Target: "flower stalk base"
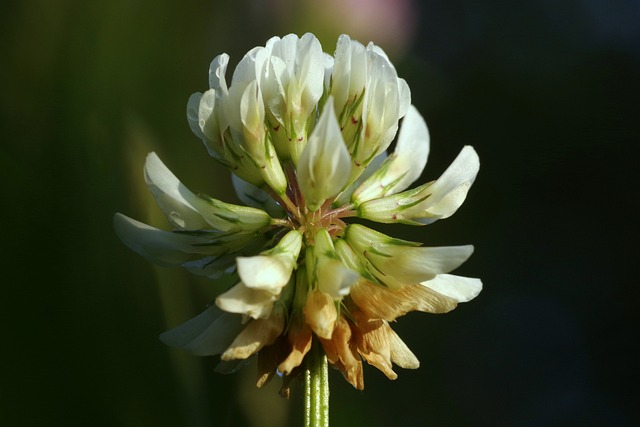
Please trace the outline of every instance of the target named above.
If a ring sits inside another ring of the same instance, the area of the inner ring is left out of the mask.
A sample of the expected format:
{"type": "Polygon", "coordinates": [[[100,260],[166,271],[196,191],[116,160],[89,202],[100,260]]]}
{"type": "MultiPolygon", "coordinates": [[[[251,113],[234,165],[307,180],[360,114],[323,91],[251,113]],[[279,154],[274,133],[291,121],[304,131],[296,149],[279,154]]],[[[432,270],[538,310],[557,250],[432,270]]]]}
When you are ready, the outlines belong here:
{"type": "Polygon", "coordinates": [[[318,342],[314,340],[313,346],[308,356],[308,365],[305,374],[305,427],[329,427],[329,389],[328,366],[327,358],[320,346],[318,342]]]}

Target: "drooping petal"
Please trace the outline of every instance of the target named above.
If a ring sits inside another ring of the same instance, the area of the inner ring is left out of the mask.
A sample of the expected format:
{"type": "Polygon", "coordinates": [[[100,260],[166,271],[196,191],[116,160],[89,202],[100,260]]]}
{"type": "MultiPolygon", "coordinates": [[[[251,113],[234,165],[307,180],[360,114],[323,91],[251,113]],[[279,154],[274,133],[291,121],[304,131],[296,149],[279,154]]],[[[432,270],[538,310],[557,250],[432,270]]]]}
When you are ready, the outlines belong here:
{"type": "Polygon", "coordinates": [[[393,331],[391,327],[387,324],[389,331],[388,337],[390,342],[391,357],[391,361],[400,367],[406,369],[416,369],[420,366],[420,362],[398,335],[393,331]]]}
{"type": "Polygon", "coordinates": [[[369,200],[390,195],[404,190],[420,176],[426,164],[429,152],[429,135],[426,123],[415,107],[410,106],[402,124],[395,151],[384,162],[377,171],[359,186],[353,194],[352,201],[357,205],[369,200]]]}
{"type": "Polygon", "coordinates": [[[221,256],[209,256],[195,260],[186,262],[181,265],[183,267],[193,274],[206,277],[213,280],[219,279],[225,276],[229,276],[235,272],[235,254],[231,255],[221,256]]]}
{"type": "Polygon", "coordinates": [[[480,279],[459,276],[447,274],[440,274],[428,281],[422,282],[421,284],[437,292],[450,298],[454,299],[458,302],[467,302],[475,298],[482,291],[482,283],[480,279]]]}
{"type": "Polygon", "coordinates": [[[208,246],[210,240],[204,237],[164,231],[140,222],[116,212],[113,221],[114,231],[124,244],[150,261],[161,266],[178,266],[188,261],[209,255],[215,255],[224,251],[224,247],[214,246],[208,246]]]}
{"type": "Polygon", "coordinates": [[[335,196],[344,188],[349,178],[351,163],[349,154],[345,146],[335,114],[332,101],[328,100],[320,117],[299,160],[297,168],[298,182],[308,208],[312,211],[317,210],[326,200],[335,196]]]}
{"type": "Polygon", "coordinates": [[[216,229],[224,231],[254,231],[269,224],[271,220],[267,213],[258,209],[225,203],[207,196],[197,196],[184,186],[162,162],[156,154],[152,152],[147,156],[145,167],[145,178],[153,195],[166,216],[179,228],[199,229],[205,228],[206,224],[216,229]]]}
{"type": "Polygon", "coordinates": [[[237,359],[245,359],[256,353],[262,348],[275,342],[284,329],[285,320],[283,313],[274,311],[269,318],[253,320],[249,322],[231,344],[224,352],[221,357],[222,361],[227,361],[237,359]]]}
{"type": "Polygon", "coordinates": [[[285,375],[289,375],[295,368],[301,365],[305,356],[311,348],[312,342],[312,331],[307,323],[295,321],[290,324],[290,329],[287,335],[289,343],[291,346],[291,351],[278,367],[278,370],[285,375]]]}
{"type": "Polygon", "coordinates": [[[182,348],[187,350],[197,356],[205,356],[219,354],[223,352],[231,343],[243,328],[240,316],[220,311],[214,304],[200,314],[175,328],[165,332],[160,335],[160,340],[169,346],[182,348]]]}
{"type": "Polygon", "coordinates": [[[357,352],[352,345],[352,333],[350,325],[344,316],[340,316],[335,324],[335,329],[331,339],[324,339],[320,336],[320,341],[326,354],[328,361],[339,369],[342,373],[345,379],[357,389],[361,391],[364,387],[364,382],[362,362],[358,356],[357,352]]]}
{"type": "Polygon", "coordinates": [[[388,330],[384,328],[385,324],[384,320],[367,318],[362,312],[356,312],[351,313],[357,325],[353,330],[355,340],[359,353],[370,365],[374,366],[384,373],[389,379],[394,380],[398,377],[392,368],[390,343],[388,337],[388,330]]]}
{"type": "Polygon", "coordinates": [[[165,215],[174,226],[180,229],[186,229],[193,230],[207,228],[207,223],[197,209],[191,202],[196,196],[188,190],[162,162],[154,151],[147,155],[144,170],[144,174],[147,185],[156,202],[165,215]]]}

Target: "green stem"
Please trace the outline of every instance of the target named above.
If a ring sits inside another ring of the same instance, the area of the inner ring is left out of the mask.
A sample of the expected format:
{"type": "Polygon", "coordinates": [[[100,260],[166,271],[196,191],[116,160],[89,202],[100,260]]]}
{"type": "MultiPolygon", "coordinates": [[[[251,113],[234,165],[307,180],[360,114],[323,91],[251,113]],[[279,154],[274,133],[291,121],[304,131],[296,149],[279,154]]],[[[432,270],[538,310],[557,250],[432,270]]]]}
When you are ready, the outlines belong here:
{"type": "Polygon", "coordinates": [[[327,359],[318,342],[314,340],[312,348],[308,355],[307,369],[305,372],[305,427],[329,427],[329,390],[328,367],[327,359]]]}

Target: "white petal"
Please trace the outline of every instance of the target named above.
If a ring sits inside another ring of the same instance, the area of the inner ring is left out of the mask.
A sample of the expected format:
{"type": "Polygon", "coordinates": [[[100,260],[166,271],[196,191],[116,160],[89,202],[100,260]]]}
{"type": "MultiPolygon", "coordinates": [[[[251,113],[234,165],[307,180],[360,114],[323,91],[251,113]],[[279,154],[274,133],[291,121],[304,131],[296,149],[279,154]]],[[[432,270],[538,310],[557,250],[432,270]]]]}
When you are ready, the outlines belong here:
{"type": "MultiPolygon", "coordinates": [[[[264,143],[264,126],[265,114],[264,105],[259,87],[258,82],[254,80],[247,85],[241,97],[240,106],[240,113],[241,121],[245,129],[245,137],[250,146],[252,141],[264,143]]],[[[254,154],[257,154],[255,149],[250,151],[254,154]]]]}
{"type": "Polygon", "coordinates": [[[319,260],[317,271],[318,288],[320,291],[330,295],[334,299],[339,299],[349,294],[350,288],[360,280],[360,275],[348,268],[339,260],[324,257],[319,260]]]}
{"type": "Polygon", "coordinates": [[[466,261],[473,251],[473,246],[427,247],[417,247],[411,242],[395,239],[358,224],[352,224],[345,230],[345,240],[363,259],[371,263],[373,267],[372,272],[379,280],[393,287],[419,283],[433,278],[438,274],[450,272],[466,261]]]}
{"type": "Polygon", "coordinates": [[[285,262],[277,257],[260,255],[251,257],[238,257],[236,261],[239,275],[244,285],[248,288],[267,291],[278,296],[282,288],[288,283],[292,270],[285,262]]]}
{"type": "Polygon", "coordinates": [[[214,254],[224,249],[219,247],[211,246],[206,246],[211,240],[202,237],[163,231],[140,222],[116,212],[113,221],[114,231],[124,244],[150,261],[163,266],[177,266],[194,259],[194,254],[214,254]]]}
{"type": "Polygon", "coordinates": [[[353,101],[357,94],[361,93],[365,86],[367,71],[365,51],[365,47],[357,41],[351,39],[346,35],[341,35],[338,40],[335,53],[335,59],[332,76],[332,88],[331,93],[334,98],[336,110],[340,113],[349,100],[353,101]]]}
{"type": "Polygon", "coordinates": [[[187,119],[190,127],[193,133],[199,138],[204,140],[205,137],[200,128],[199,121],[199,116],[198,114],[200,101],[202,97],[202,93],[197,92],[191,95],[188,101],[187,106],[187,119]]]}
{"type": "Polygon", "coordinates": [[[416,219],[427,224],[439,218],[447,218],[455,213],[464,201],[470,188],[475,180],[477,174],[479,170],[479,158],[472,146],[465,146],[454,161],[441,176],[429,188],[431,195],[424,203],[426,216],[431,217],[424,220],[416,219]]]}
{"type": "Polygon", "coordinates": [[[229,62],[229,55],[225,53],[217,56],[213,59],[210,65],[209,72],[209,82],[210,88],[220,91],[225,95],[228,91],[225,75],[227,67],[229,62]]]}
{"type": "Polygon", "coordinates": [[[348,182],[351,168],[351,159],[344,143],[334,110],[333,102],[330,97],[326,103],[323,111],[299,159],[297,170],[300,188],[305,198],[307,205],[311,211],[317,210],[326,199],[336,196],[348,182]]]}
{"type": "Polygon", "coordinates": [[[411,105],[411,94],[410,89],[406,81],[402,78],[398,78],[399,102],[399,117],[402,118],[407,114],[409,106],[411,105]]]}
{"type": "Polygon", "coordinates": [[[430,142],[427,126],[424,120],[415,107],[410,106],[402,124],[396,148],[393,154],[389,156],[376,172],[355,191],[352,198],[355,204],[360,204],[369,200],[394,194],[404,190],[420,176],[426,164],[429,152],[430,142]]]}
{"type": "Polygon", "coordinates": [[[315,245],[307,253],[307,265],[314,265],[317,284],[317,288],[322,292],[329,295],[334,299],[339,299],[348,294],[351,287],[360,279],[360,275],[350,269],[340,260],[332,241],[331,237],[327,230],[323,228],[316,233],[315,240],[315,245]]]}
{"type": "Polygon", "coordinates": [[[440,274],[428,281],[422,282],[421,284],[441,294],[454,299],[458,302],[468,302],[477,296],[482,291],[482,283],[480,279],[474,278],[469,278],[460,276],[445,274],[440,274]]]}
{"type": "Polygon", "coordinates": [[[417,179],[419,178],[426,164],[430,148],[430,139],[428,129],[426,123],[420,114],[414,106],[410,106],[403,120],[400,131],[396,148],[394,152],[397,156],[395,161],[389,172],[393,178],[395,175],[399,180],[397,184],[393,186],[390,194],[399,192],[405,189],[417,179]]]}
{"type": "Polygon", "coordinates": [[[183,348],[198,356],[203,356],[220,354],[229,346],[244,327],[241,321],[241,316],[235,315],[221,311],[214,304],[202,313],[177,327],[165,332],[160,335],[160,340],[169,346],[183,348]]]}
{"type": "Polygon", "coordinates": [[[302,245],[302,234],[295,230],[291,230],[281,239],[275,247],[256,256],[250,257],[237,257],[237,267],[239,275],[244,285],[249,288],[258,290],[267,291],[276,296],[280,294],[280,292],[287,284],[295,267],[302,245]]]}
{"type": "Polygon", "coordinates": [[[226,312],[243,314],[255,319],[263,318],[268,318],[272,310],[274,301],[278,298],[271,293],[271,292],[249,288],[242,283],[238,283],[227,291],[216,298],[215,302],[218,307],[226,312]]]}
{"type": "Polygon", "coordinates": [[[317,103],[323,94],[325,70],[325,57],[318,39],[312,33],[305,33],[297,44],[296,59],[297,70],[296,71],[300,84],[299,85],[303,92],[302,97],[302,106],[308,116],[316,107],[317,103]]]}
{"type": "MultiPolygon", "coordinates": [[[[207,142],[212,142],[214,146],[220,140],[219,111],[220,105],[218,105],[217,95],[215,89],[209,89],[201,96],[198,108],[198,124],[207,142]]],[[[208,143],[206,147],[210,147],[208,143]]]]}
{"type": "Polygon", "coordinates": [[[162,162],[158,157],[155,152],[150,152],[147,157],[144,170],[146,183],[156,202],[160,208],[174,226],[180,229],[185,229],[192,230],[204,228],[207,224],[196,208],[190,201],[196,196],[188,190],[162,162]]]}
{"type": "Polygon", "coordinates": [[[365,93],[363,101],[361,137],[363,142],[357,153],[353,151],[352,155],[355,163],[364,163],[372,157],[387,149],[397,133],[400,108],[399,92],[397,76],[394,68],[387,59],[367,49],[367,55],[370,64],[365,93]]]}
{"type": "Polygon", "coordinates": [[[334,202],[334,206],[341,206],[348,203],[354,192],[358,188],[370,177],[380,168],[383,163],[388,157],[386,152],[382,152],[382,153],[374,158],[367,166],[362,173],[356,180],[353,184],[352,184],[339,195],[334,202]]]}

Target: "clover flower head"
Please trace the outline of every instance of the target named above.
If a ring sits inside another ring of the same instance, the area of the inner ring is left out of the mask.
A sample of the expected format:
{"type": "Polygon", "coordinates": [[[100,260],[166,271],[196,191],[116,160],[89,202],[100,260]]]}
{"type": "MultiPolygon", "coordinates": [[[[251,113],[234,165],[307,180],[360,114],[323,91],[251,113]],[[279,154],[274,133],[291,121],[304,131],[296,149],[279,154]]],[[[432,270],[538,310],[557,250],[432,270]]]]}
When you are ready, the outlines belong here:
{"type": "Polygon", "coordinates": [[[410,189],[426,165],[430,144],[426,123],[411,101],[410,89],[380,48],[371,43],[365,46],[345,35],[339,38],[334,56],[326,55],[314,35],[275,37],[248,52],[236,66],[229,85],[225,77],[229,58],[225,53],[215,58],[209,67],[209,90],[191,95],[187,107],[188,122],[195,135],[201,139],[211,156],[233,172],[233,185],[244,206],[226,203],[205,195],[193,193],[176,178],[154,152],[147,155],[144,178],[154,198],[175,229],[165,232],[117,213],[114,218],[115,231],[126,245],[157,265],[181,267],[212,280],[229,279],[235,285],[221,290],[214,302],[200,315],[160,336],[165,343],[187,349],[197,355],[221,355],[220,371],[232,371],[253,355],[259,356],[259,387],[278,373],[283,374],[285,394],[290,380],[304,368],[304,361],[315,341],[320,344],[328,360],[356,389],[364,388],[363,360],[394,380],[397,376],[392,367],[417,368],[420,362],[389,324],[410,311],[444,313],[477,296],[483,286],[479,279],[450,275],[473,253],[473,246],[424,247],[419,243],[394,238],[349,219],[359,218],[379,223],[398,223],[421,226],[452,216],[463,203],[480,167],[475,149],[467,145],[439,179],[410,189]],[[395,151],[385,152],[396,139],[395,151]]]}

